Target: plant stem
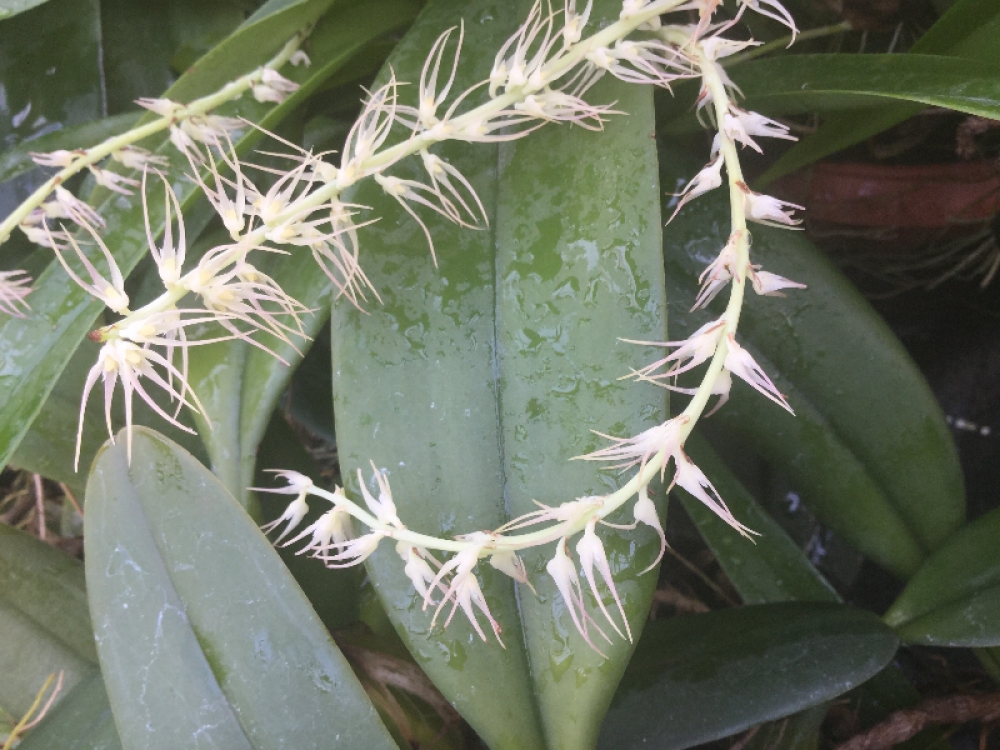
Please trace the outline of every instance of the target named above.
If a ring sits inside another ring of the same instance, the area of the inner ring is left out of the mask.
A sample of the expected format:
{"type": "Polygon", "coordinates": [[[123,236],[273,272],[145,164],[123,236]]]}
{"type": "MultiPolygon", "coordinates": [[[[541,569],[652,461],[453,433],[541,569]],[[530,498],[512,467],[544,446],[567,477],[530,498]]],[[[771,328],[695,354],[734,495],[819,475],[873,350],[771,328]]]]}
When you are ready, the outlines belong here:
{"type": "Polygon", "coordinates": [[[150,122],[108,139],[101,143],[86,150],[68,166],[60,170],[39,187],[0,224],[0,244],[6,241],[17,227],[31,212],[45,201],[55,188],[82,170],[99,162],[122,148],[136,143],[167,128],[188,117],[204,115],[224,103],[236,99],[260,81],[266,69],[276,70],[287,62],[298,49],[311,30],[311,26],[301,30],[284,46],[280,52],[263,66],[226,84],[218,91],[189,103],[172,116],[156,118],[150,122]]]}

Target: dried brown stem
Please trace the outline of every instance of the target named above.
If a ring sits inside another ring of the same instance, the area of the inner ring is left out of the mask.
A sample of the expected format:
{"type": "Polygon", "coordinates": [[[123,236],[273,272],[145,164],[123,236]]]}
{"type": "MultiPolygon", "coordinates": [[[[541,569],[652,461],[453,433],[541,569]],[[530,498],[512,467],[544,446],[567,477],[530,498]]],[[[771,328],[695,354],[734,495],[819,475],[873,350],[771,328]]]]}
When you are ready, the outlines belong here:
{"type": "Polygon", "coordinates": [[[885,720],[863,733],[857,735],[839,746],[836,750],[886,750],[913,737],[928,726],[947,724],[959,724],[974,720],[986,723],[1000,719],[1000,692],[980,695],[956,695],[930,699],[913,708],[896,711],[885,720]]]}

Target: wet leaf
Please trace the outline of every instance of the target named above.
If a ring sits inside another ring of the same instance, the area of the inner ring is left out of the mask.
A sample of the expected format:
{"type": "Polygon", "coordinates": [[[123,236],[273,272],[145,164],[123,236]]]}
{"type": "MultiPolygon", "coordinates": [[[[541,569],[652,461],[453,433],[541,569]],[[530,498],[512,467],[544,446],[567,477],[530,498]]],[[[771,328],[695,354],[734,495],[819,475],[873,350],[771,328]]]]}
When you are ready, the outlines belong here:
{"type": "MultiPolygon", "coordinates": [[[[344,479],[353,485],[358,467],[370,478],[369,460],[388,470],[400,518],[422,532],[449,535],[498,526],[510,517],[534,509],[532,498],[549,504],[612,489],[622,478],[567,459],[595,448],[600,441],[588,429],[629,435],[664,418],[663,393],[617,382],[644,354],[616,337],[659,338],[665,333],[656,184],[650,91],[603,82],[590,93],[594,101],[614,101],[631,116],[611,119],[602,134],[552,126],[499,150],[483,144],[448,144],[440,150],[472,183],[490,214],[490,230],[470,231],[422,214],[434,238],[438,269],[433,266],[421,229],[374,185],[362,186],[350,200],[370,206],[380,222],[362,233],[362,263],[383,298],[364,315],[339,302],[333,313],[334,398],[338,446],[344,479]]],[[[504,651],[495,643],[482,643],[459,614],[446,630],[431,626],[393,548],[385,544],[369,562],[369,574],[388,613],[422,667],[486,742],[493,748],[589,747],[632,647],[624,640],[608,646],[606,663],[578,637],[543,568],[551,547],[525,560],[539,599],[486,566],[480,576],[489,606],[503,628],[504,651]]],[[[388,61],[400,80],[414,81],[437,34],[465,18],[465,44],[457,91],[486,78],[498,47],[520,23],[527,8],[487,3],[434,2],[430,5],[388,61]]],[[[614,532],[604,536],[635,634],[640,629],[651,597],[654,575],[635,576],[657,554],[654,534],[614,532]]],[[[420,177],[418,170],[402,163],[392,174],[420,177]]],[[[618,12],[618,3],[608,2],[599,12],[618,12]]]]}
{"type": "Polygon", "coordinates": [[[921,645],[979,647],[1000,645],[1000,510],[996,510],[959,529],[912,577],[904,590],[883,617],[904,641],[921,645]]]}
{"type": "Polygon", "coordinates": [[[198,746],[236,748],[310,747],[387,748],[395,747],[351,670],[272,547],[235,500],[208,470],[186,452],[147,428],[135,428],[131,467],[127,461],[124,435],[98,455],[88,486],[86,553],[87,583],[102,669],[123,746],[128,750],[190,747],[197,737],[198,746]]]}
{"type": "Polygon", "coordinates": [[[649,624],[603,727],[600,746],[620,750],[654,746],[663,750],[678,750],[705,743],[830,700],[869,679],[891,661],[899,641],[873,614],[836,604],[812,603],[784,603],[755,606],[673,618],[649,624]]]}

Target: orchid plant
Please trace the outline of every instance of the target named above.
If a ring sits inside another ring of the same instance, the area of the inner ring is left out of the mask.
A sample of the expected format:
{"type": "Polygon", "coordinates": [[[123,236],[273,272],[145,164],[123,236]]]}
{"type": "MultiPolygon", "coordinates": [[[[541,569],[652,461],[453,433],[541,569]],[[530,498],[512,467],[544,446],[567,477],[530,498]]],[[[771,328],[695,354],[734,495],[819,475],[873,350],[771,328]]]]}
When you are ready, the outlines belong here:
{"type": "MultiPolygon", "coordinates": [[[[626,106],[598,97],[599,81],[691,92],[694,118],[709,134],[702,166],[668,193],[667,224],[683,222],[696,200],[716,190],[728,200],[728,224],[690,284],[692,325],[683,339],[606,341],[663,352],[620,373],[629,388],[662,389],[688,398],[671,416],[631,434],[612,424],[595,433],[602,446],[571,458],[619,473],[604,493],[536,501],[537,509],[490,528],[461,528],[437,534],[401,520],[408,500],[394,495],[387,467],[366,455],[369,467],[341,465],[345,477],[357,476],[358,494],[287,468],[269,469],[281,485],[244,488],[292,498],[282,514],[260,527],[279,548],[289,547],[331,569],[356,567],[391,545],[430,632],[441,633],[460,611],[479,640],[509,647],[505,624],[490,603],[489,583],[495,571],[534,593],[543,554],[545,571],[590,658],[615,662],[615,644],[633,641],[637,624],[621,586],[623,566],[630,578],[651,574],[669,549],[658,494],[677,490],[712,515],[712,522],[748,549],[772,529],[727,503],[725,488],[693,447],[692,433],[701,419],[726,410],[734,384],[741,381],[790,416],[798,405],[740,327],[750,290],[760,297],[781,297],[807,286],[780,275],[750,250],[759,227],[799,230],[805,207],[754,190],[740,161],[746,149],[763,154],[762,139],[796,140],[789,125],[745,108],[742,92],[727,72],[728,63],[754,55],[762,43],[746,36],[752,17],[780,26],[789,47],[800,31],[780,0],[739,0],[728,10],[717,0],[622,0],[610,18],[590,0],[536,1],[513,34],[495,50],[488,75],[471,86],[461,86],[473,19],[459,18],[423,50],[419,75],[405,76],[388,66],[365,96],[338,152],[315,150],[228,109],[248,94],[260,103],[282,106],[300,91],[291,67],[309,67],[314,20],[303,24],[269,61],[206,94],[183,102],[167,96],[137,100],[146,113],[135,125],[94,145],[31,153],[33,162],[52,173],[0,223],[0,245],[17,232],[54,259],[76,285],[106,308],[101,324],[86,336],[99,350],[86,373],[76,420],[75,470],[81,468],[89,401],[95,389],[103,391],[103,414],[111,445],[123,440],[126,463],[145,449],[136,396],[172,429],[194,434],[190,416],[206,436],[219,416],[201,390],[196,359],[207,348],[238,344],[286,363],[298,364],[317,330],[315,300],[297,299],[275,268],[288,256],[312,257],[341,305],[365,316],[384,303],[365,243],[367,227],[383,219],[362,198],[377,188],[426,243],[428,268],[446,263],[435,228],[448,221],[461,232],[483,231],[496,220],[474,177],[450,156],[452,143],[474,148],[529,139],[541,128],[591,131],[597,138],[614,119],[630,117],[626,106]],[[148,269],[141,295],[122,264],[100,211],[69,189],[79,175],[120,206],[140,208],[148,269]],[[617,552],[625,533],[642,527],[659,548],[649,565],[617,552]],[[194,231],[185,201],[191,190],[205,198],[219,232],[194,231]],[[240,149],[249,136],[272,144],[255,158],[240,149]],[[170,143],[155,152],[139,145],[158,133],[170,143]],[[124,406],[125,430],[116,434],[114,412],[124,406]],[[176,181],[178,163],[186,166],[185,184],[176,181]]],[[[29,273],[0,271],[0,314],[29,320],[33,314],[29,273]]],[[[901,569],[911,562],[905,555],[891,561],[901,569]]]]}
{"type": "MultiPolygon", "coordinates": [[[[77,456],[87,398],[100,380],[103,384],[106,420],[112,441],[111,403],[118,383],[123,389],[129,440],[133,397],[137,394],[165,420],[185,431],[176,411],[185,406],[209,418],[187,380],[187,348],[237,338],[267,350],[267,335],[285,342],[304,337],[301,318],[310,311],[247,260],[252,252],[279,252],[281,246],[307,247],[339,293],[360,307],[379,298],[361,267],[358,230],[372,220],[344,194],[370,176],[422,226],[434,262],[433,239],[416,209],[426,209],[472,229],[488,221],[483,205],[468,179],[431,149],[444,141],[493,142],[523,138],[546,123],[600,130],[607,117],[624,116],[609,104],[587,102],[587,91],[606,74],[630,83],[665,87],[685,77],[702,81],[697,105],[716,131],[709,163],[681,192],[675,215],[689,201],[722,185],[725,168],[732,209],[731,235],[717,258],[705,269],[696,308],[704,307],[728,284],[732,287],[725,314],[683,341],[647,342],[673,351],[630,374],[633,379],[693,395],[678,415],[634,437],[608,437],[612,445],[580,458],[636,470],[632,478],[613,494],[573,499],[514,520],[493,532],[473,531],[448,540],[409,531],[398,519],[388,481],[377,472],[379,499],[364,491],[365,510],[338,488],[330,493],[296,472],[278,471],[289,483],[287,489],[255,489],[296,495],[286,512],[266,529],[284,526],[279,543],[305,518],[309,494],[330,502],[331,509],[287,544],[308,540],[304,549],[333,568],[362,563],[384,538],[394,541],[408,577],[437,615],[450,603],[446,626],[459,606],[485,641],[476,611],[486,618],[499,641],[501,628],[491,614],[475,574],[482,559],[520,583],[530,585],[518,551],[555,542],[555,552],[546,569],[569,606],[574,624],[596,651],[588,627],[608,638],[586,609],[581,574],[612,630],[632,638],[596,526],[631,500],[634,519],[655,529],[665,550],[665,535],[647,488],[673,462],[672,484],[687,490],[743,536],[754,533],[735,518],[706,475],[684,454],[684,443],[713,396],[726,402],[734,374],[783,408],[792,410],[766,373],[736,339],[746,285],[766,296],[801,285],[751,264],[749,222],[794,227],[796,206],[752,191],[742,177],[738,147],[760,149],[755,137],[793,138],[783,124],[741,108],[720,60],[756,43],[725,38],[733,22],[713,23],[716,2],[671,0],[625,0],[618,21],[600,30],[588,29],[593,0],[580,9],[570,0],[558,11],[537,1],[519,30],[498,51],[489,79],[461,93],[451,91],[462,53],[463,27],[446,30],[430,49],[418,83],[418,107],[400,105],[395,77],[369,95],[336,164],[300,148],[286,157],[294,164],[267,189],[257,187],[230,143],[231,133],[254,124],[211,114],[213,108],[248,91],[260,101],[279,102],[297,87],[278,72],[284,64],[308,63],[297,36],[267,65],[186,106],[166,99],[138,102],[158,116],[153,122],[91,148],[33,155],[39,165],[61,169],[0,226],[7,235],[16,224],[31,240],[52,249],[74,281],[122,317],[88,335],[103,347],[86,380],[81,404],[77,456]],[[59,184],[85,168],[107,189],[129,196],[139,187],[145,205],[157,182],[163,190],[168,230],[159,246],[146,219],[149,248],[165,290],[157,299],[131,311],[123,276],[99,234],[101,216],[59,184]],[[233,239],[211,249],[189,270],[184,270],[187,246],[183,219],[176,193],[157,169],[165,161],[132,144],[164,128],[233,239]],[[82,228],[101,251],[105,271],[95,265],[65,225],[66,220],[82,228]],[[412,156],[422,160],[425,182],[392,176],[392,166],[412,156]],[[679,389],[676,376],[708,363],[697,389],[679,389]],[[147,382],[165,390],[178,409],[169,414],[149,395],[147,382]],[[139,181],[99,165],[107,157],[143,174],[139,181]],[[598,578],[608,587],[620,614],[621,627],[602,602],[598,578]],[[699,16],[695,25],[674,25],[664,15],[694,10],[699,16]],[[192,338],[186,331],[212,322],[221,328],[219,335],[192,338]],[[81,278],[66,259],[75,254],[90,279],[81,278]],[[466,105],[485,86],[490,98],[478,106],[466,105]],[[580,571],[569,555],[571,539],[582,533],[575,545],[580,571]],[[387,146],[391,132],[405,130],[404,139],[387,146]],[[350,517],[369,530],[356,537],[350,517]]],[[[795,23],[779,1],[745,2],[736,17],[749,10],[777,19],[795,33],[795,23]]],[[[11,276],[1,298],[24,303],[24,276],[11,276]]]]}

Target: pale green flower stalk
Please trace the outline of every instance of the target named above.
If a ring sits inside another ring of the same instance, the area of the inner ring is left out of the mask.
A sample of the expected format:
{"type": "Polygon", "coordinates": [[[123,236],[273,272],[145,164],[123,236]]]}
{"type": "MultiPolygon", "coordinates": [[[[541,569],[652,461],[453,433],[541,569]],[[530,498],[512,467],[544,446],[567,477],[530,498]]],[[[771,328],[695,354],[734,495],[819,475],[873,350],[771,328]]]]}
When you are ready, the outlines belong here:
{"type": "MultiPolygon", "coordinates": [[[[634,498],[632,516],[659,534],[662,556],[666,540],[647,486],[673,462],[673,480],[746,537],[753,533],[735,519],[713,486],[682,448],[713,394],[726,401],[733,373],[786,409],[785,398],[735,339],[747,281],[762,295],[799,285],[751,265],[749,221],[794,226],[790,205],[750,191],[743,180],[736,143],[759,150],[754,136],[791,138],[782,124],[738,108],[719,60],[754,43],[726,41],[711,23],[718,0],[624,0],[619,20],[584,38],[592,3],[580,10],[568,0],[560,13],[538,2],[519,31],[500,49],[488,81],[449,99],[461,50],[462,28],[447,30],[432,47],[420,78],[416,108],[399,104],[395,77],[371,94],[348,136],[338,166],[303,150],[289,157],[295,165],[264,192],[254,185],[229,144],[226,126],[178,129],[174,142],[191,161],[194,175],[231,234],[232,242],[212,249],[186,274],[184,230],[179,205],[166,180],[162,180],[169,229],[176,214],[177,238],[168,230],[160,247],[148,238],[164,287],[163,295],[132,312],[112,256],[105,251],[110,280],[84,258],[91,281],[75,280],[123,317],[89,336],[105,345],[87,380],[81,412],[92,388],[102,379],[108,413],[116,384],[122,381],[129,427],[132,395],[136,392],[165,418],[183,428],[174,415],[163,412],[144,390],[144,381],[154,381],[178,403],[206,414],[186,381],[186,346],[208,342],[187,340],[185,328],[215,320],[225,329],[219,339],[238,338],[267,349],[252,336],[257,329],[285,341],[302,334],[301,317],[307,311],[247,261],[249,253],[279,245],[307,246],[339,291],[359,307],[374,290],[360,267],[356,216],[365,208],[342,202],[343,191],[370,176],[423,227],[433,258],[433,239],[416,211],[419,205],[464,226],[482,225],[487,214],[467,179],[430,149],[442,141],[492,142],[519,138],[548,122],[566,122],[598,131],[615,110],[583,99],[602,75],[666,87],[677,78],[701,78],[699,109],[709,105],[717,134],[710,162],[681,193],[678,206],[722,184],[722,167],[726,168],[732,211],[731,235],[719,256],[705,271],[695,307],[704,306],[729,282],[731,297],[723,315],[682,342],[648,342],[674,351],[631,374],[634,378],[676,390],[675,376],[708,363],[700,384],[681,414],[634,437],[610,438],[612,445],[580,459],[613,461],[621,469],[638,468],[617,492],[544,506],[497,529],[443,539],[408,530],[399,520],[388,482],[374,465],[377,499],[361,480],[364,508],[348,498],[342,488],[326,492],[298,473],[278,471],[288,487],[267,490],[296,496],[283,515],[265,530],[284,527],[277,541],[282,542],[305,518],[309,494],[331,502],[330,511],[285,544],[305,542],[304,550],[335,568],[364,562],[385,538],[395,541],[405,572],[430,609],[447,625],[459,607],[485,641],[478,614],[485,616],[499,641],[500,628],[487,607],[475,570],[481,560],[530,587],[519,551],[555,542],[555,553],[547,566],[579,631],[596,651],[592,631],[609,638],[586,609],[584,586],[594,595],[606,623],[622,637],[632,637],[596,527],[634,498]],[[393,164],[418,155],[427,174],[424,182],[389,175],[393,164]],[[662,26],[661,15],[678,10],[698,11],[697,25],[662,26]],[[462,111],[463,104],[483,85],[490,92],[486,103],[462,111]],[[409,133],[393,146],[385,145],[394,126],[409,133]],[[576,536],[579,567],[570,558],[568,546],[576,536]],[[605,605],[600,588],[608,589],[616,614],[605,605]],[[453,40],[456,46],[450,66],[444,59],[453,40]],[[177,307],[190,294],[199,306],[177,307]],[[208,178],[202,182],[198,165],[208,165],[208,178]],[[368,531],[356,536],[355,521],[368,531]]],[[[739,0],[740,15],[749,7],[797,29],[778,0],[739,0]]],[[[100,243],[89,208],[73,207],[73,217],[100,243]]],[[[161,100],[154,103],[165,118],[181,106],[161,100]]],[[[66,242],[51,241],[61,260],[66,242]]]]}
{"type": "MultiPolygon", "coordinates": [[[[299,47],[312,28],[303,28],[265,65],[229,83],[216,92],[183,105],[163,100],[142,99],[138,104],[160,115],[155,119],[89,148],[32,154],[33,159],[39,166],[60,168],[0,223],[0,245],[7,241],[15,229],[20,228],[31,242],[59,251],[72,245],[72,237],[63,229],[51,229],[50,223],[64,218],[91,232],[96,228],[103,228],[104,222],[94,209],[71,194],[63,185],[69,178],[86,169],[93,175],[96,183],[122,195],[131,195],[140,182],[99,165],[109,158],[130,170],[143,170],[169,164],[167,157],[153,154],[135,144],[155,134],[169,129],[171,142],[184,153],[189,153],[191,144],[197,141],[209,142],[245,125],[242,121],[211,115],[211,111],[225,103],[239,98],[249,89],[259,101],[281,101],[298,86],[276,72],[288,62],[296,64],[309,61],[299,47]]],[[[0,273],[0,312],[23,318],[28,308],[25,298],[30,291],[30,280],[23,271],[0,273]]]]}

